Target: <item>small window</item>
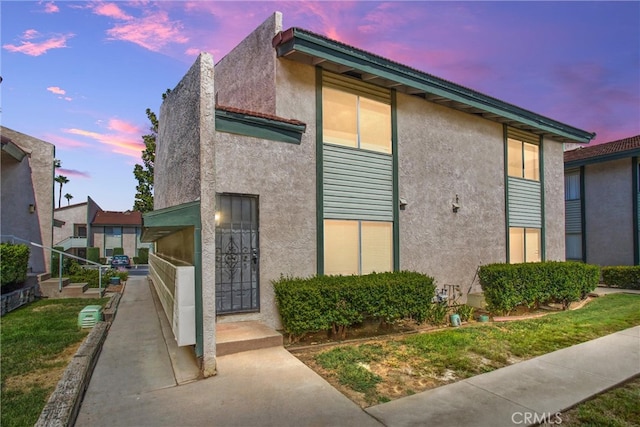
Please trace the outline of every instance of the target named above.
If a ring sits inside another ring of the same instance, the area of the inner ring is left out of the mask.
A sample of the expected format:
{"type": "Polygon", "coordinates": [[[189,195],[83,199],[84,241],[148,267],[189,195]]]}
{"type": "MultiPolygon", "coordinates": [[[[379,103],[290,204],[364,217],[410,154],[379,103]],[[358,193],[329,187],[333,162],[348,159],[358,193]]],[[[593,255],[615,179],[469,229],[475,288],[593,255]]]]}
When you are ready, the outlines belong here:
{"type": "Polygon", "coordinates": [[[576,171],[565,175],[565,200],[578,200],[581,198],[580,185],[580,172],[576,171]]]}
{"type": "Polygon", "coordinates": [[[582,241],[582,233],[572,233],[565,236],[566,259],[569,260],[583,260],[582,241]]]}
{"type": "Polygon", "coordinates": [[[507,150],[508,162],[508,175],[513,177],[536,181],[540,181],[539,170],[539,146],[512,138],[508,138],[507,150]]]}
{"type": "Polygon", "coordinates": [[[510,227],[509,232],[509,263],[536,262],[541,262],[541,230],[533,228],[526,228],[510,227]]]}

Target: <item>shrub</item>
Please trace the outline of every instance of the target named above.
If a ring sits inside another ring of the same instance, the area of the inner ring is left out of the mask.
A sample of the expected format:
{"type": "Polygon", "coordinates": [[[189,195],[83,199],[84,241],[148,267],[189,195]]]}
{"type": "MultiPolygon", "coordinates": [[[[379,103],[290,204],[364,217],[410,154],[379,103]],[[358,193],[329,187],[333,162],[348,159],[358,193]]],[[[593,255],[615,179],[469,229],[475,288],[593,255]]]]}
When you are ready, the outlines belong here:
{"type": "Polygon", "coordinates": [[[139,262],[135,264],[148,264],[149,254],[149,248],[139,248],[138,250],[138,254],[139,262]]]}
{"type": "Polygon", "coordinates": [[[118,255],[124,255],[124,249],[120,247],[115,247],[117,248],[113,248],[113,252],[112,254],[113,256],[118,255]]]}
{"type": "Polygon", "coordinates": [[[0,246],[0,285],[3,286],[16,283],[21,283],[25,281],[27,277],[28,263],[30,254],[30,250],[29,246],[22,244],[2,243],[0,246]]]}
{"type": "Polygon", "coordinates": [[[570,302],[579,300],[595,289],[599,281],[599,267],[592,265],[574,262],[543,262],[539,263],[505,264],[493,264],[482,266],[479,271],[480,282],[483,289],[489,310],[498,313],[509,312],[519,305],[530,307],[537,307],[541,304],[551,302],[561,302],[566,310],[570,302]]]}
{"type": "Polygon", "coordinates": [[[138,265],[141,264],[140,259],[140,257],[134,257],[133,256],[132,261],[134,265],[138,265]]]}
{"type": "Polygon", "coordinates": [[[413,318],[419,321],[424,321],[432,308],[431,300],[434,294],[435,287],[433,278],[414,272],[397,272],[393,273],[377,273],[361,276],[316,276],[309,278],[298,278],[282,277],[273,283],[277,302],[285,329],[290,335],[300,337],[306,333],[330,329],[337,338],[344,338],[347,327],[361,322],[366,318],[375,318],[388,323],[404,318],[413,318]]]}
{"type": "Polygon", "coordinates": [[[474,307],[464,304],[459,306],[457,306],[455,311],[460,317],[461,321],[468,321],[472,318],[474,310],[475,310],[474,307]]]}
{"type": "Polygon", "coordinates": [[[122,283],[126,282],[127,281],[129,276],[129,272],[125,270],[121,271],[119,271],[118,270],[117,275],[122,283]]]}
{"type": "MultiPolygon", "coordinates": [[[[59,274],[59,269],[60,267],[59,263],[61,254],[57,252],[52,252],[51,255],[51,276],[58,276],[59,274]]],[[[55,246],[52,248],[58,251],[63,252],[64,252],[64,247],[60,246],[55,246]]]]}
{"type": "Polygon", "coordinates": [[[107,258],[105,257],[100,257],[99,259],[99,263],[102,265],[106,265],[107,263],[107,258]]]}
{"type": "Polygon", "coordinates": [[[98,263],[100,262],[100,249],[96,247],[90,247],[88,248],[87,249],[87,258],[88,260],[93,262],[98,263]]]}
{"type": "Polygon", "coordinates": [[[640,289],[640,266],[612,266],[610,267],[602,267],[601,269],[603,281],[606,285],[613,287],[631,289],[640,289]]]}

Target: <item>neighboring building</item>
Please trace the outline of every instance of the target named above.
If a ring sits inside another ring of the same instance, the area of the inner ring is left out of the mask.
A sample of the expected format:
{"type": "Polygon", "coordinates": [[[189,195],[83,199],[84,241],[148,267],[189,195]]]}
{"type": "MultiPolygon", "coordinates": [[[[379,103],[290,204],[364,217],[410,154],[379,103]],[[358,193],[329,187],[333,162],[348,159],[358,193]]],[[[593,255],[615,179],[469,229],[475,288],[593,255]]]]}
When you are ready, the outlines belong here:
{"type": "MultiPolygon", "coordinates": [[[[1,221],[0,226],[3,241],[10,241],[10,235],[48,248],[52,247],[54,195],[54,169],[55,145],[2,126],[0,130],[1,148],[1,221]]],[[[37,246],[30,245],[29,270],[33,273],[42,273],[50,271],[50,253],[37,246]]],[[[23,243],[17,239],[14,243],[23,243]]]]}
{"type": "Polygon", "coordinates": [[[123,248],[125,254],[131,257],[138,256],[139,248],[152,248],[153,244],[140,242],[142,227],[142,216],[140,212],[132,211],[119,212],[103,211],[97,203],[89,197],[86,202],[55,209],[56,226],[54,230],[54,238],[55,246],[62,246],[66,252],[86,259],[87,247],[98,247],[100,251],[100,256],[106,258],[112,256],[113,248],[123,248]]]}
{"type": "MultiPolygon", "coordinates": [[[[151,274],[163,302],[171,304],[172,283],[167,284],[166,262],[194,267],[195,316],[181,318],[196,323],[192,341],[206,377],[215,373],[216,322],[258,320],[278,329],[280,323],[271,282],[281,276],[309,276],[319,274],[365,274],[373,271],[414,270],[436,277],[437,285],[460,285],[466,295],[480,264],[564,259],[563,143],[588,143],[595,135],[356,48],[298,28],[282,31],[282,15],[277,12],[214,66],[213,58],[204,52],[162,104],[155,162],[154,201],[156,210],[144,216],[143,241],[155,241],[158,257],[151,257],[151,274]]],[[[172,316],[174,307],[164,308],[172,316]]]]}
{"type": "Polygon", "coordinates": [[[639,234],[639,181],[640,134],[632,137],[588,147],[578,148],[564,153],[565,170],[566,258],[603,266],[626,265],[640,265],[639,234]]]}

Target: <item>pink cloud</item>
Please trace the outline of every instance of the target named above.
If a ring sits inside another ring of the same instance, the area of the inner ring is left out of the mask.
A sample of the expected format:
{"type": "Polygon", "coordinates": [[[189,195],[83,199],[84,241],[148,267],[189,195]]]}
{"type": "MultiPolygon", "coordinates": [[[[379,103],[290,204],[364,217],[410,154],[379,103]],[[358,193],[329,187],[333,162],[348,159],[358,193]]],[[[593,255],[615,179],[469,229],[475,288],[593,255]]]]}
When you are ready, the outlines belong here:
{"type": "Polygon", "coordinates": [[[45,2],[45,7],[44,12],[47,13],[52,14],[50,13],[55,13],[59,12],[59,7],[53,2],[47,2],[46,4],[45,2]]]}
{"type": "Polygon", "coordinates": [[[129,21],[134,19],[133,17],[127,14],[117,5],[114,3],[99,3],[94,7],[93,12],[98,15],[105,16],[121,20],[129,21]]]}
{"type": "Polygon", "coordinates": [[[81,129],[73,128],[62,130],[66,133],[83,137],[96,141],[108,148],[114,153],[120,154],[139,159],[142,151],[145,147],[141,137],[143,133],[143,129],[119,119],[110,119],[106,128],[111,132],[104,133],[89,131],[81,129]]]}
{"type": "Polygon", "coordinates": [[[66,91],[56,86],[51,86],[53,87],[48,87],[46,90],[58,95],[62,95],[66,94],[66,91]]]}
{"type": "Polygon", "coordinates": [[[51,36],[50,38],[39,42],[33,42],[27,40],[33,40],[39,37],[41,35],[35,30],[31,29],[24,32],[19,45],[13,44],[4,44],[3,48],[11,52],[21,53],[32,56],[39,56],[52,49],[55,49],[67,47],[66,42],[69,39],[75,36],[71,33],[51,36]]]}
{"type": "Polygon", "coordinates": [[[75,139],[67,138],[59,135],[49,134],[45,135],[44,140],[54,144],[58,148],[66,148],[70,149],[91,147],[89,146],[91,145],[85,142],[81,142],[75,139]]]}
{"type": "Polygon", "coordinates": [[[91,178],[91,176],[89,172],[81,171],[73,169],[59,168],[55,170],[57,171],[57,175],[58,174],[69,177],[84,178],[91,178]]]}

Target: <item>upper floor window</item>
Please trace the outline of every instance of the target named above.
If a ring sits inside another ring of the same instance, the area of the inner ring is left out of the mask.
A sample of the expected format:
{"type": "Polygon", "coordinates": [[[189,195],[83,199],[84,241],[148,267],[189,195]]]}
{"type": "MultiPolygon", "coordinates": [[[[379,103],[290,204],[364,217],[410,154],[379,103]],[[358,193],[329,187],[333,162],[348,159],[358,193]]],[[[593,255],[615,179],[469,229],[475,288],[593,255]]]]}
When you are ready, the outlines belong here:
{"type": "Polygon", "coordinates": [[[104,228],[104,233],[105,235],[114,236],[121,236],[122,234],[122,227],[106,226],[104,228]]]}
{"type": "Polygon", "coordinates": [[[565,200],[578,200],[581,198],[580,187],[580,171],[565,174],[565,200]]]}
{"type": "Polygon", "coordinates": [[[540,181],[539,170],[539,146],[537,145],[512,138],[508,138],[508,175],[512,177],[521,178],[537,181],[540,181]]]}
{"type": "Polygon", "coordinates": [[[391,105],[359,95],[324,86],[323,91],[323,137],[325,143],[335,144],[368,150],[391,154],[391,105]]]}

